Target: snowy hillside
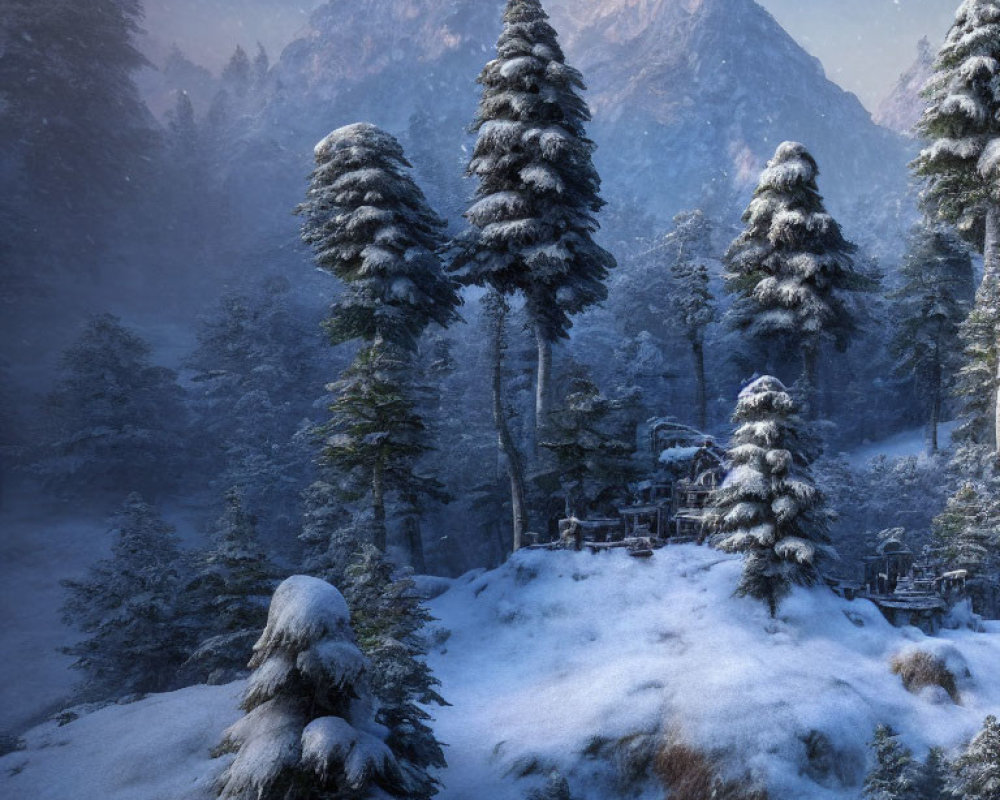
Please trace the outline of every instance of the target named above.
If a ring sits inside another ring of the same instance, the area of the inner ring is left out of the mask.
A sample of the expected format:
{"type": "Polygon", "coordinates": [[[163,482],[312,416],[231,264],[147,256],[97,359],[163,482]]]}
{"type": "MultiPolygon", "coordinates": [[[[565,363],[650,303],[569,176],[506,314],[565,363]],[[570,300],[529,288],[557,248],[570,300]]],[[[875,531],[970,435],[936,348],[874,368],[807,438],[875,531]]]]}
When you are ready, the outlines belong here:
{"type": "MultiPolygon", "coordinates": [[[[913,628],[893,629],[868,602],[848,603],[824,591],[795,591],[772,622],[761,604],[730,596],[739,572],[739,559],[688,544],[660,550],[647,562],[622,553],[522,552],[496,571],[427,583],[448,590],[430,602],[435,617],[431,662],[451,707],[435,710],[437,736],[449,745],[441,799],[519,800],[554,768],[565,774],[575,799],[594,800],[626,796],[663,797],[654,775],[657,754],[666,741],[686,743],[712,756],[730,773],[766,785],[773,800],[855,798],[866,766],[866,744],[876,723],[890,720],[919,756],[931,745],[957,746],[978,728],[985,714],[1000,711],[1000,688],[991,680],[1000,652],[1000,632],[947,631],[932,639],[913,628]],[[942,656],[958,677],[959,705],[938,688],[910,695],[889,668],[892,657],[915,648],[942,656]]],[[[222,687],[196,687],[125,706],[111,706],[60,727],[49,722],[26,735],[26,749],[0,759],[0,795],[20,800],[200,800],[227,759],[211,760],[207,753],[234,718],[240,683],[222,687]]]]}

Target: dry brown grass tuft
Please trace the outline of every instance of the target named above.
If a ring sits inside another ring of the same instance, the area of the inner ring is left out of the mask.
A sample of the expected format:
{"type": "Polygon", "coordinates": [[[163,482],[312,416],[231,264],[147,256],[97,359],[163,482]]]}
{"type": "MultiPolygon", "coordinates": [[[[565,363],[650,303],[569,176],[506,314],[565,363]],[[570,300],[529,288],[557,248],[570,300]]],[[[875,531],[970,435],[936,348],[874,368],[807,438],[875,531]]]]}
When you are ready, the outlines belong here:
{"type": "Polygon", "coordinates": [[[955,704],[961,702],[954,674],[949,670],[942,659],[924,651],[914,651],[907,654],[895,657],[891,663],[892,672],[900,676],[904,686],[908,691],[915,693],[928,686],[938,686],[944,689],[955,704]]]}
{"type": "Polygon", "coordinates": [[[654,771],[669,794],[671,800],[762,800],[769,800],[765,790],[751,786],[749,781],[725,780],[719,776],[718,768],[711,758],[694,748],[684,744],[667,742],[658,752],[654,761],[654,771]]]}

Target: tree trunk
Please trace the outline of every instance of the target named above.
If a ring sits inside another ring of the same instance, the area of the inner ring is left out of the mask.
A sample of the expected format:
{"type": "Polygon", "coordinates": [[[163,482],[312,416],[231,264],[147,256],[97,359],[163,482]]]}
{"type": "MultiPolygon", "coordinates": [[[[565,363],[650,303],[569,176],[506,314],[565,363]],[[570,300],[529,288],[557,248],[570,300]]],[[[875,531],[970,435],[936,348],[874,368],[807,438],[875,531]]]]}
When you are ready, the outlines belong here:
{"type": "Polygon", "coordinates": [[[817,389],[818,345],[814,342],[806,342],[803,346],[803,372],[802,379],[803,383],[802,406],[801,412],[806,419],[815,419],[817,415],[816,402],[817,389]]]}
{"type": "Polygon", "coordinates": [[[933,455],[938,452],[938,431],[941,408],[941,386],[942,378],[940,361],[938,361],[933,371],[931,391],[931,401],[929,425],[930,453],[933,455]]]}
{"type": "Polygon", "coordinates": [[[385,503],[384,466],[378,462],[373,469],[372,483],[373,503],[373,544],[380,552],[385,553],[387,544],[387,537],[385,503]]]}
{"type": "MultiPolygon", "coordinates": [[[[1000,280],[1000,206],[993,204],[988,211],[986,219],[986,232],[984,246],[984,280],[1000,280]]],[[[997,391],[994,399],[995,431],[995,450],[1000,458],[1000,330],[996,331],[998,356],[997,361],[997,391]]]]}
{"type": "Polygon", "coordinates": [[[416,574],[426,574],[426,564],[423,547],[418,499],[416,495],[408,493],[404,499],[407,505],[407,514],[404,521],[404,530],[410,555],[410,564],[416,574]]]}
{"type": "Polygon", "coordinates": [[[551,407],[551,383],[552,343],[542,329],[541,325],[536,323],[535,328],[535,333],[537,349],[536,407],[536,443],[539,438],[539,434],[547,428],[551,407]]]}
{"type": "Polygon", "coordinates": [[[526,527],[525,486],[523,464],[513,439],[503,407],[502,372],[504,346],[503,342],[506,305],[502,298],[497,297],[493,312],[492,327],[490,341],[492,369],[492,406],[494,422],[497,433],[499,449],[505,458],[511,489],[511,499],[513,523],[513,540],[512,549],[516,551],[521,548],[526,527]]]}
{"type": "Polygon", "coordinates": [[[696,396],[697,426],[699,430],[704,432],[707,427],[707,393],[704,352],[704,344],[698,337],[691,340],[694,363],[696,386],[696,396]]]}

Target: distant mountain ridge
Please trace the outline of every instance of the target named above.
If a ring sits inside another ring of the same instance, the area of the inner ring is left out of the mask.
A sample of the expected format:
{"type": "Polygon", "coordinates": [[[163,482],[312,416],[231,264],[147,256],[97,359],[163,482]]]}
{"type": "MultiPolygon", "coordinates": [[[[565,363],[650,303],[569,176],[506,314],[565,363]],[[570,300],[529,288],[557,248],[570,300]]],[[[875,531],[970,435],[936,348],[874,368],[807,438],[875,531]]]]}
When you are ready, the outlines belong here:
{"type": "MultiPolygon", "coordinates": [[[[663,220],[685,206],[718,202],[732,210],[745,200],[763,165],[781,140],[803,140],[818,158],[823,174],[821,185],[835,209],[846,209],[875,186],[903,191],[907,156],[902,139],[875,124],[857,99],[828,80],[818,60],[806,53],[761,6],[751,0],[551,0],[547,5],[571,62],[585,73],[594,120],[591,131],[599,149],[596,157],[609,199],[634,198],[663,220]]],[[[501,26],[502,0],[331,0],[314,13],[308,34],[287,47],[273,71],[284,90],[273,121],[317,139],[331,128],[359,119],[370,120],[404,136],[415,111],[428,113],[441,133],[437,143],[448,168],[458,170],[478,95],[474,79],[490,57],[501,26]]]]}
{"type": "Polygon", "coordinates": [[[919,120],[925,107],[920,93],[933,73],[935,54],[929,41],[925,36],[918,44],[918,54],[916,60],[901,76],[891,92],[880,104],[874,116],[875,121],[879,124],[906,136],[914,136],[913,129],[919,120]]]}

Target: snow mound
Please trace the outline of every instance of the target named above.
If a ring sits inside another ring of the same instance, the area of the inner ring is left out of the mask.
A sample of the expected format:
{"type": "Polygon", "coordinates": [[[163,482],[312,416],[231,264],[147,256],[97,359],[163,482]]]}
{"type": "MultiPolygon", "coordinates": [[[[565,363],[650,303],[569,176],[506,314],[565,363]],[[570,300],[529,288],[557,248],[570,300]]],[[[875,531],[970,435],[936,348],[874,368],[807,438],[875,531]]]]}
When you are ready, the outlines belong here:
{"type": "Polygon", "coordinates": [[[1000,636],[953,630],[931,639],[915,628],[893,629],[869,601],[845,602],[825,589],[795,589],[772,621],[761,603],[731,596],[741,569],[740,559],[693,544],[659,549],[652,559],[640,561],[622,553],[522,552],[498,570],[464,581],[430,603],[431,612],[450,633],[429,659],[450,707],[435,710],[437,736],[449,746],[441,800],[487,795],[494,800],[521,800],[529,784],[515,777],[526,773],[535,782],[557,768],[567,777],[574,799],[595,800],[623,796],[620,763],[628,748],[645,739],[652,751],[673,736],[719,759],[735,778],[746,775],[767,787],[773,800],[807,797],[811,800],[856,799],[867,765],[867,744],[877,723],[890,722],[919,756],[933,745],[957,747],[980,727],[985,714],[1000,710],[1000,693],[990,661],[1000,656],[1000,636]],[[920,648],[945,658],[961,677],[962,706],[908,693],[890,667],[894,656],[920,648]]]}

